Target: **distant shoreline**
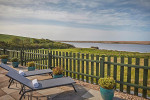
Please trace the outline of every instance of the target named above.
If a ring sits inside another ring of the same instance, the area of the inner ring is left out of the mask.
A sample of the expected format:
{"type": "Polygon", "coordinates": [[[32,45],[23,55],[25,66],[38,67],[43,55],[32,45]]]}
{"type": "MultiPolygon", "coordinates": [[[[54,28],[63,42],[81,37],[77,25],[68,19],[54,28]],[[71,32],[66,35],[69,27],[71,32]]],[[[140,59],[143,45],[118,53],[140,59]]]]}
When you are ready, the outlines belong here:
{"type": "Polygon", "coordinates": [[[101,43],[114,44],[137,44],[150,45],[150,41],[56,41],[59,42],[69,42],[82,43],[101,43]]]}

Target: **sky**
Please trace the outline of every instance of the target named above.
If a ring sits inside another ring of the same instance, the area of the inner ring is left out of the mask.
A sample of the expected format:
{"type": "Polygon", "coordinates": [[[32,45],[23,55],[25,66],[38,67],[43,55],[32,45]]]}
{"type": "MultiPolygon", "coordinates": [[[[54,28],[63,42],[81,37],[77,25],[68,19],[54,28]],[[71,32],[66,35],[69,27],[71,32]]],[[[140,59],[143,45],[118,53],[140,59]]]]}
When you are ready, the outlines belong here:
{"type": "Polygon", "coordinates": [[[0,0],[0,34],[7,34],[21,36],[36,38],[41,38],[53,40],[71,40],[94,41],[150,41],[150,0],[0,0]]]}

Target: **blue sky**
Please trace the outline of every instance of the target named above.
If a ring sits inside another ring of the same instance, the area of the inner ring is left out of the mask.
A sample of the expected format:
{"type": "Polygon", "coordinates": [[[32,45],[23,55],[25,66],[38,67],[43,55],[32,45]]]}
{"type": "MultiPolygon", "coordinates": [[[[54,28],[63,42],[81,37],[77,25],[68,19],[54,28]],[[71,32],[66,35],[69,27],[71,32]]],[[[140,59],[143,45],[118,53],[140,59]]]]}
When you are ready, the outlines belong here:
{"type": "Polygon", "coordinates": [[[54,40],[79,40],[112,41],[150,41],[150,0],[0,0],[0,34],[7,34],[23,36],[38,38],[42,38],[54,40]]]}

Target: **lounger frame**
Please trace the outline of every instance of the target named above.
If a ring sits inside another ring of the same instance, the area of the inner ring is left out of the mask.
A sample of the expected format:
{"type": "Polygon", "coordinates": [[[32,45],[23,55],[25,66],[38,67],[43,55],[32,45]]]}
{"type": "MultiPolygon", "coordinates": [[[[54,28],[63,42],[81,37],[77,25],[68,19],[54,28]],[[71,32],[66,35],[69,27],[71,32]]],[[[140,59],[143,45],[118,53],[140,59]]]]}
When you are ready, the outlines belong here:
{"type": "Polygon", "coordinates": [[[31,81],[32,80],[30,80],[25,77],[24,77],[17,73],[11,70],[5,75],[20,83],[21,85],[22,83],[21,91],[18,93],[22,95],[21,96],[19,100],[21,100],[24,95],[28,92],[30,92],[40,90],[51,88],[57,87],[61,86],[72,85],[73,88],[75,92],[77,92],[74,86],[75,81],[74,81],[69,77],[65,77],[53,79],[44,80],[38,81],[40,85],[39,86],[38,88],[33,87],[33,85],[31,81]],[[27,87],[30,89],[25,89],[25,87],[27,87]]]}

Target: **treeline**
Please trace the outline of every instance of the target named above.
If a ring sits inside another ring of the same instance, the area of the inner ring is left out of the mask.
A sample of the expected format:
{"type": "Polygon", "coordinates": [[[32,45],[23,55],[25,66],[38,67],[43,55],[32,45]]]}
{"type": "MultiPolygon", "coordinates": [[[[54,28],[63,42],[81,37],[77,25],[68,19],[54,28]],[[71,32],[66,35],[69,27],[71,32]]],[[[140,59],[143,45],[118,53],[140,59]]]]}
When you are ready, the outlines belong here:
{"type": "Polygon", "coordinates": [[[57,49],[62,49],[71,48],[75,48],[74,46],[69,44],[57,42],[52,41],[48,39],[41,39],[27,38],[23,39],[23,40],[17,37],[13,37],[9,42],[1,41],[0,42],[0,48],[15,49],[24,48],[35,49],[39,49],[43,48],[48,49],[48,48],[57,49]]]}

